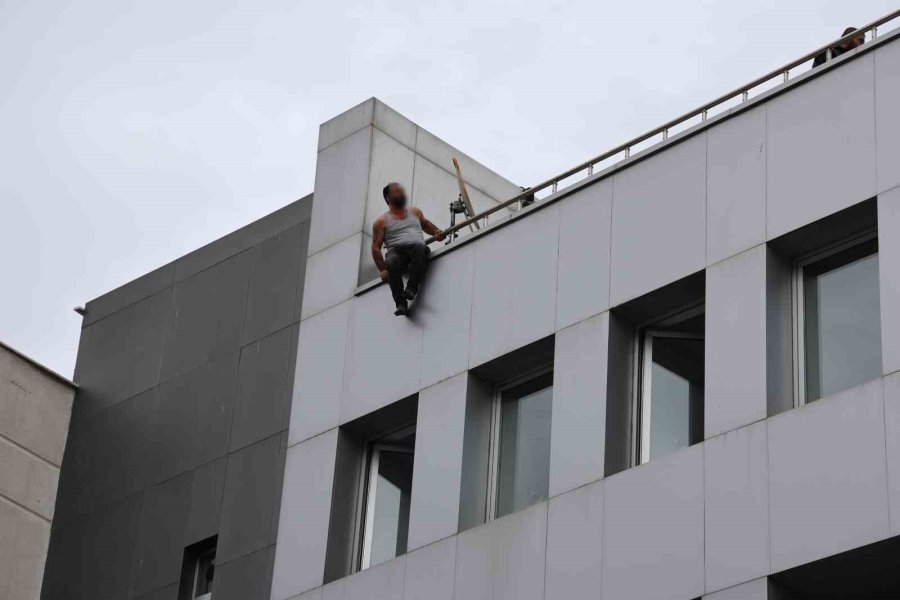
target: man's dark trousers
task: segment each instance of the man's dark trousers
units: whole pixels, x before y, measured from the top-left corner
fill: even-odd
[[[404,300],[402,296],[404,289],[403,274],[408,271],[409,275],[408,286],[412,291],[417,292],[425,274],[430,248],[425,243],[420,244],[411,244],[394,246],[390,248],[385,259],[389,277],[389,283],[395,304]]]

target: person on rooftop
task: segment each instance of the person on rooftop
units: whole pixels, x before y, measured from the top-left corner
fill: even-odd
[[[373,231],[372,256],[382,280],[389,283],[396,309],[394,314],[399,316],[409,314],[409,302],[415,298],[426,272],[430,250],[424,242],[423,231],[440,240],[444,238],[442,230],[427,219],[419,208],[407,206],[407,198],[404,188],[396,182],[390,182],[383,189],[383,196],[390,210],[374,220]],[[404,289],[403,274],[408,271],[410,277]],[[386,247],[386,257],[382,252],[382,246]]]
[[[860,35],[845,40],[838,44],[831,47],[832,58],[839,56],[864,44],[865,42],[865,37],[863,33],[858,34]],[[825,50],[814,58],[812,68],[815,68],[825,63],[827,59]],[[844,37],[858,30],[854,27],[849,27],[844,30],[841,37]]]

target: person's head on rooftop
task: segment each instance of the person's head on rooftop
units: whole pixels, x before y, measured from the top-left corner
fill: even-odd
[[[398,182],[389,182],[383,189],[383,196],[385,201],[388,205],[390,207],[403,210],[407,203],[407,197],[404,189]]]
[[[845,50],[850,50],[859,47],[865,43],[865,35],[861,31],[858,35],[850,38],[841,42],[838,46]],[[858,31],[858,29],[854,27],[847,27],[842,34],[842,38],[854,32]]]

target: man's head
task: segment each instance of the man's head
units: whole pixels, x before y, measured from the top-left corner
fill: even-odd
[[[859,47],[865,43],[865,36],[862,32],[858,35],[853,37],[840,43],[839,46],[845,50],[850,50]],[[846,36],[854,32],[859,31],[854,27],[847,27],[842,34],[842,37]]]
[[[399,209],[405,208],[407,204],[407,198],[404,188],[399,183],[391,182],[386,185],[383,189],[383,196],[389,207]]]

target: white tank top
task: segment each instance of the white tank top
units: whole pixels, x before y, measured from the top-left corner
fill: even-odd
[[[386,226],[385,231],[384,244],[388,250],[397,246],[417,244],[424,244],[424,239],[420,221],[408,208],[405,217],[401,219],[397,219],[389,212],[385,213]]]

